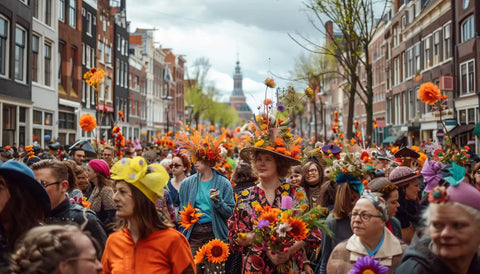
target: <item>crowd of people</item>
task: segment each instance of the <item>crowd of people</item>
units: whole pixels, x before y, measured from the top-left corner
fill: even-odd
[[[187,127],[173,136],[165,135],[166,141],[137,143],[127,150],[102,144],[93,149],[88,140],[79,141],[65,152],[56,144],[51,144],[48,151],[30,146],[23,151],[15,146],[1,148],[0,185],[0,273],[318,273],[452,273],[467,274],[480,273],[480,160],[468,146],[454,151],[450,138],[443,144],[429,142],[416,146],[366,146],[358,136],[348,141],[338,138],[327,143],[309,142],[293,135],[288,125],[288,117],[268,114],[272,102],[265,100],[265,112],[243,127],[232,130],[201,127],[192,130]]]

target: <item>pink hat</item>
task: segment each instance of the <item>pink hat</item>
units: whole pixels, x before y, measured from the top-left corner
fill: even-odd
[[[389,178],[390,182],[395,185],[400,186],[415,179],[420,177],[421,175],[414,172],[411,168],[404,166],[400,166],[398,167],[397,167],[390,173]]]
[[[105,177],[108,178],[110,177],[110,169],[108,164],[106,161],[99,159],[95,159],[90,161],[89,160],[88,165],[91,167],[96,171]]]
[[[448,201],[455,202],[469,206],[474,208],[480,211],[480,191],[471,185],[465,182],[461,182],[455,186],[452,185],[447,188]]]

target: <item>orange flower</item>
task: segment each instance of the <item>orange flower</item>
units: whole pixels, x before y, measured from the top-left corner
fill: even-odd
[[[83,131],[88,132],[90,132],[94,130],[97,126],[96,120],[95,117],[90,114],[85,114],[81,116],[79,120],[79,124]]]
[[[273,78],[266,78],[265,83],[266,86],[272,88],[273,88],[277,85],[276,84]]]
[[[268,106],[269,105],[273,102],[272,101],[270,98],[266,98],[268,99],[265,99],[264,104]]]
[[[469,151],[470,149],[470,147],[468,146],[466,146],[464,147],[466,151]]]
[[[124,115],[123,111],[119,110],[121,111],[118,111],[119,116],[122,116],[120,117],[124,116]]]
[[[434,84],[430,82],[428,82],[421,85],[418,91],[418,98],[423,102],[429,105],[434,105],[436,102],[442,98],[441,92],[439,88]]]
[[[196,208],[193,208],[190,202],[189,202],[187,207],[184,206],[184,211],[180,211],[180,219],[181,217],[180,225],[186,229],[184,230],[189,230],[193,224],[197,222],[200,219],[198,218],[204,214],[205,213],[196,212],[200,210]]]
[[[209,131],[214,131],[215,130],[215,126],[214,125],[210,125],[209,127]]]
[[[286,148],[284,147],[278,147],[274,150],[277,152],[282,153],[282,154],[286,152]]]
[[[278,137],[275,139],[275,144],[278,146],[284,146],[284,142],[282,138]]]
[[[306,223],[302,220],[299,218],[290,218],[290,219],[289,223],[292,229],[289,233],[290,233],[293,238],[295,238],[295,240],[300,241],[306,238],[308,232]]]
[[[278,219],[279,214],[282,212],[280,209],[276,208],[272,208],[269,206],[265,206],[265,207],[263,210],[263,211],[258,218],[258,220],[262,220],[263,219],[268,220],[270,224],[275,224]]]
[[[227,260],[229,253],[229,249],[227,244],[218,239],[214,239],[210,241],[205,245],[204,246],[205,250],[205,254],[209,262],[219,264]]]
[[[201,264],[199,263],[203,262],[205,255],[205,245],[203,246],[197,250],[197,252],[194,259],[195,264]]]
[[[4,147],[6,150],[10,150],[11,148],[12,147],[8,145]]]
[[[275,150],[275,148],[270,146],[266,146],[268,147],[265,147],[265,149],[273,151]]]
[[[297,191],[296,194],[296,200],[299,201],[304,200],[306,197],[305,193],[302,191]]]

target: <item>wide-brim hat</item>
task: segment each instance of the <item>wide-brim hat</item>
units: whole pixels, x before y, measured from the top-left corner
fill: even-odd
[[[419,154],[415,151],[414,150],[407,147],[403,147],[394,154],[395,157],[397,158],[408,157],[412,158],[417,159],[420,157],[420,154]]]
[[[301,164],[300,160],[291,157],[274,151],[263,148],[257,147],[245,147],[247,148],[243,148],[240,152],[240,158],[245,161],[251,164],[254,158],[254,155],[256,151],[263,152],[268,152],[280,157],[282,159],[286,160],[289,165],[292,166],[299,165]]]
[[[19,185],[24,191],[28,191],[32,193],[32,195],[37,201],[40,205],[31,205],[34,206],[38,206],[42,207],[46,216],[48,215],[51,209],[51,202],[48,194],[43,185],[35,179],[35,176],[33,172],[26,164],[13,160],[9,160],[3,164],[0,168],[0,175],[10,180]]]
[[[393,169],[394,170],[390,173],[389,178],[390,182],[395,185],[400,186],[401,186],[413,180],[414,179],[418,179],[421,175],[417,173],[410,168],[405,166],[400,166]]]

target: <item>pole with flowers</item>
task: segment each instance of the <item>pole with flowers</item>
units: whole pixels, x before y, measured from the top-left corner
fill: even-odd
[[[444,163],[449,163],[452,152],[452,140],[447,129],[444,121],[443,120],[443,112],[448,109],[447,102],[448,95],[442,95],[440,89],[434,83],[428,82],[421,85],[418,91],[418,98],[423,102],[428,105],[432,106],[432,112],[438,111],[439,120],[445,133],[445,139],[447,147],[447,151],[442,157],[440,161]]]

